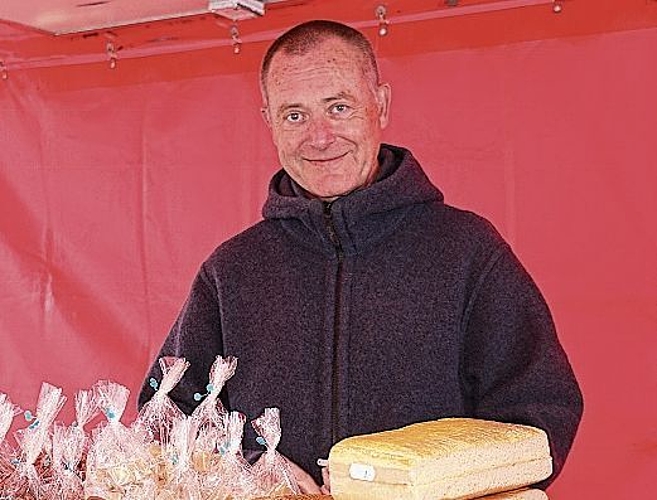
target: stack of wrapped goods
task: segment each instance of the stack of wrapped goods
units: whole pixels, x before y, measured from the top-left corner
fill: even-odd
[[[14,500],[246,500],[299,494],[299,489],[287,462],[276,450],[281,434],[278,408],[266,408],[262,414],[251,422],[265,451],[253,465],[242,456],[242,439],[247,417],[238,411],[227,412],[218,396],[224,384],[235,373],[236,359],[217,357],[211,369],[206,394],[194,396],[201,402],[192,416],[184,415],[167,395],[180,380],[189,365],[183,358],[164,358],[160,360],[163,376],[161,381],[150,381],[157,393],[142,409],[132,425],[124,425],[121,421],[129,396],[128,388],[110,381],[99,381],[90,390],[80,391],[76,396],[76,421],[69,426],[55,421],[66,400],[60,389],[44,382],[35,412],[22,412],[29,425],[15,434],[17,446],[11,446],[5,438],[14,418],[22,411],[0,393],[0,498]],[[84,428],[100,413],[102,422],[89,431]]]
[[[77,392],[75,399],[76,421],[69,425],[55,421],[67,399],[59,388],[43,383],[35,411],[22,411],[5,395],[0,393],[0,500],[250,500],[272,498],[331,500],[446,500],[484,498],[488,500],[546,500],[545,492],[530,486],[550,476],[552,465],[547,437],[542,430],[527,426],[464,418],[450,418],[414,424],[404,428],[343,439],[331,449],[328,461],[331,479],[331,495],[302,495],[286,460],[276,451],[281,435],[279,409],[269,407],[251,423],[265,452],[251,465],[242,454],[242,439],[247,417],[238,411],[227,412],[218,396],[227,381],[235,374],[237,359],[217,357],[211,369],[205,394],[194,394],[199,404],[191,416],[185,415],[168,396],[190,365],[182,358],[161,358],[162,381],[150,380],[156,392],[130,426],[120,422],[129,397],[129,389],[110,381],[99,381],[90,389]],[[14,418],[22,412],[28,425],[15,433],[15,447],[5,439]],[[101,422],[88,431],[91,421],[100,415]]]
[[[331,473],[331,492],[334,500],[457,500],[480,498],[488,500],[544,500],[548,497],[542,490],[528,487],[549,477],[552,472],[552,464],[546,432],[529,426],[466,418],[447,418],[439,420],[414,424],[398,429],[344,439],[332,448],[329,457],[329,466]]]

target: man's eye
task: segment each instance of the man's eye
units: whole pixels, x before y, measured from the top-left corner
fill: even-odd
[[[349,105],[345,104],[336,104],[330,108],[330,113],[333,115],[341,116],[345,116],[349,114],[350,113],[352,109]]]
[[[302,121],[303,119],[303,115],[299,112],[290,112],[285,116],[285,120],[292,123],[298,123]]]

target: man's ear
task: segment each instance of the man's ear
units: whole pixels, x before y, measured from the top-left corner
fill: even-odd
[[[391,85],[387,83],[383,83],[378,85],[377,92],[377,99],[379,107],[379,116],[380,128],[383,129],[388,125],[389,121],[390,112],[391,96]]]
[[[260,110],[261,111],[261,115],[266,124],[270,129],[271,127],[271,120],[270,116],[269,109],[267,106],[263,106]]]

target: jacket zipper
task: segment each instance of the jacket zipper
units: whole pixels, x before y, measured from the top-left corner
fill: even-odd
[[[340,378],[338,353],[341,334],[340,327],[341,311],[342,281],[344,252],[334,224],[331,211],[332,203],[324,203],[324,217],[329,237],[334,247],[337,261],[335,288],[334,314],[333,329],[332,381],[331,404],[331,434],[332,444],[335,444],[339,439],[339,387]]]

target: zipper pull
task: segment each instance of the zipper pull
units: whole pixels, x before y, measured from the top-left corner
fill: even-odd
[[[331,210],[332,206],[332,202],[324,202],[324,217],[329,237],[334,246],[335,246],[336,250],[341,251],[341,244],[338,237],[333,221]]]

